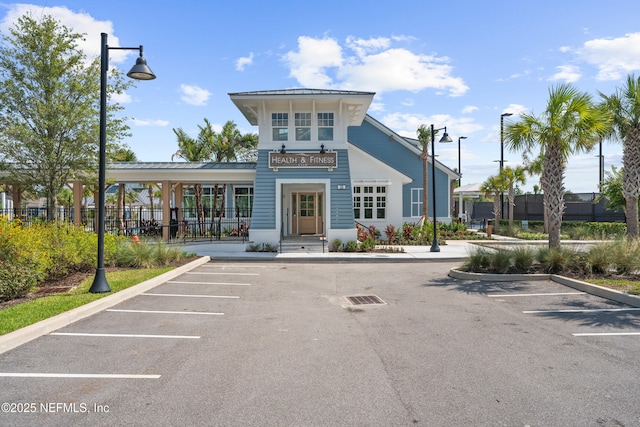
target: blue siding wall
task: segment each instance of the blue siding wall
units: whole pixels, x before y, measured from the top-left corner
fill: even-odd
[[[259,150],[254,189],[254,201],[251,225],[252,229],[276,229],[275,219],[276,215],[276,202],[276,179],[304,179],[331,180],[331,229],[350,229],[355,227],[348,154],[348,150],[336,150],[338,158],[338,166],[331,171],[325,169],[279,168],[277,172],[269,168],[268,162],[269,150]],[[346,189],[341,191],[336,188],[338,184],[345,185]]]
[[[422,188],[422,161],[417,154],[394,140],[390,141],[389,135],[383,132],[365,120],[361,126],[352,126],[348,128],[348,141],[365,152],[413,179],[412,183],[403,185],[403,217],[411,217],[411,193],[413,188]],[[436,200],[438,217],[445,217],[449,215],[447,185],[448,177],[446,173],[436,168]],[[429,216],[433,216],[433,206],[431,191],[432,164],[428,164],[428,206]],[[436,156],[438,148],[436,143]]]

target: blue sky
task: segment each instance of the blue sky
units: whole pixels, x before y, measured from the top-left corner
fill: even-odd
[[[158,79],[139,83],[118,101],[124,106],[133,135],[125,141],[142,161],[170,161],[178,146],[172,128],[181,128],[194,137],[204,118],[219,126],[232,119],[243,132],[257,132],[232,104],[227,93],[297,87],[376,91],[369,114],[401,135],[415,137],[419,124],[445,126],[456,143],[435,145],[438,159],[453,169],[458,165],[458,136],[468,137],[461,142],[463,185],[481,181],[497,173],[500,154],[500,114],[530,111],[537,115],[544,109],[550,86],[568,81],[597,98],[599,91],[611,95],[630,73],[640,73],[640,3],[635,0],[567,0],[520,2],[462,0],[445,2],[327,0],[320,2],[247,0],[243,1],[106,1],[64,0],[16,4],[0,3],[0,30],[4,31],[27,9],[35,15],[49,14],[88,38],[81,48],[91,57],[99,54],[101,32],[109,33],[109,46],[144,46],[144,55]],[[570,158],[564,187],[573,192],[597,192],[598,168],[597,147],[593,152]],[[616,142],[604,142],[605,170],[621,165],[621,144]],[[137,51],[110,51],[110,64],[126,71],[134,64]],[[506,166],[520,164],[522,155],[505,151]],[[523,189],[530,190],[539,177],[530,177]]]

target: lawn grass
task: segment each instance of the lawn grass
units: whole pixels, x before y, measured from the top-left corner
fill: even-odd
[[[103,293],[88,293],[94,277],[87,278],[76,288],[68,292],[60,293],[39,298],[0,310],[0,336],[80,306],[143,282],[173,269],[175,267],[115,271],[106,273],[107,280],[113,292]]]
[[[640,282],[632,280],[626,279],[614,279],[610,278],[602,279],[595,279],[589,278],[584,280],[589,283],[608,288],[616,290],[633,295],[640,295]]]

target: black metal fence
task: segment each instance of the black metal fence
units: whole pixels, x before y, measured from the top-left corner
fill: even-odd
[[[610,210],[605,207],[606,203],[604,200],[596,201],[600,193],[570,193],[565,195],[565,210],[562,221],[591,222],[625,222],[625,216],[623,210]],[[516,196],[513,210],[514,220],[544,220],[543,194],[526,194]],[[472,222],[483,222],[494,217],[492,202],[470,202],[464,201],[464,208]],[[509,215],[509,207],[508,200],[505,194],[503,208],[503,218],[507,219]],[[456,212],[458,212],[458,203],[456,199]]]
[[[163,237],[163,228],[168,228],[170,240],[220,240],[225,239],[246,241],[251,221],[251,216],[242,216],[250,213],[231,208],[215,212],[216,216],[211,218],[211,211],[207,212],[208,215],[198,220],[195,211],[190,209],[182,211],[182,221],[177,221],[178,213],[177,208],[171,209],[170,217],[165,222],[161,209],[151,209],[144,207],[121,209],[109,206],[105,208],[105,232],[120,235],[137,235],[141,237]],[[0,211],[10,220],[18,219],[28,225],[47,220],[47,208],[29,208],[20,210],[15,209]],[[80,222],[86,231],[96,231],[96,217],[94,208],[82,208]],[[57,213],[60,221],[66,223],[75,223],[74,211],[68,207],[60,207]]]

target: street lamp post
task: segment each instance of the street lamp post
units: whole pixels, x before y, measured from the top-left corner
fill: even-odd
[[[463,139],[467,139],[467,137],[465,136],[461,136],[459,137],[458,138],[458,172],[460,175],[460,177],[458,181],[458,186],[461,187],[461,140]]]
[[[467,137],[465,136],[462,136],[458,137],[458,173],[460,176],[458,180],[458,188],[462,187],[461,186],[461,175],[462,177],[461,168],[461,140],[463,139],[467,139]],[[463,210],[463,197],[461,191],[459,194],[458,214],[458,218],[461,218],[464,211]]]
[[[111,290],[107,281],[104,268],[105,199],[106,173],[106,130],[107,104],[107,80],[108,64],[109,60],[108,55],[108,50],[138,50],[140,54],[131,70],[127,74],[128,77],[139,80],[151,80],[157,78],[147,65],[146,61],[143,57],[143,46],[135,47],[109,47],[107,43],[107,33],[101,33],[101,58],[100,81],[100,110],[99,145],[99,168],[98,191],[99,199],[97,200],[98,214],[97,224],[98,238],[97,267],[93,283],[89,291],[92,293],[99,293],[110,292]]]
[[[429,252],[440,252],[437,236],[437,221],[436,198],[435,173],[435,132],[444,129],[445,132],[439,142],[442,143],[448,143],[453,141],[449,136],[446,131],[446,127],[435,129],[433,124],[431,124],[431,132],[432,164],[432,195],[433,217],[433,236],[432,245]]]
[[[501,147],[500,168],[500,172],[502,172],[504,165],[504,117],[512,116],[512,113],[502,113],[500,119],[500,141]],[[501,192],[500,197],[500,205],[501,219],[504,219],[504,193]]]

